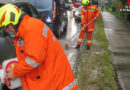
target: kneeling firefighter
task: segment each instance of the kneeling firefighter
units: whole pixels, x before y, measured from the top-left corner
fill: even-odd
[[[17,78],[21,78],[22,82],[23,90],[76,90],[78,86],[77,85],[71,67],[67,58],[59,42],[51,31],[46,24],[39,20],[35,18],[29,16],[22,11],[14,5],[10,4],[6,4],[0,8],[0,27],[4,27],[4,30],[9,34],[15,33],[14,34],[14,43],[18,60],[18,62],[17,66],[12,69],[8,69],[8,72],[5,77],[5,80],[14,80]]]
[[[87,31],[87,40],[86,49],[90,49],[90,47],[92,44],[92,34],[94,30],[95,23],[94,19],[95,21],[95,19],[100,17],[100,11],[96,6],[92,5],[92,1],[90,0],[91,1],[87,0],[82,0],[83,7],[81,9],[81,29],[78,41],[77,42],[77,46],[74,48],[79,49],[85,34]],[[85,26],[88,25],[87,27]]]

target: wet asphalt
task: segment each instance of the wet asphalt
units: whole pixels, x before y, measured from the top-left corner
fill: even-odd
[[[115,72],[116,70],[118,80],[121,88],[123,90],[130,90],[130,27],[123,23],[121,21],[111,14],[107,12],[103,12],[102,15],[103,17],[104,27],[106,34],[109,44],[109,49],[111,53],[112,62],[114,67],[115,67]]]
[[[74,17],[73,16],[73,12],[71,11],[69,11],[67,12],[68,16],[68,23],[67,30],[66,34],[64,38],[59,38],[59,41],[66,54],[66,56],[67,56],[71,66],[72,70],[74,70],[77,58],[78,54],[77,52],[78,52],[74,47],[76,46],[77,38],[78,40],[79,33],[77,33],[80,29],[80,24],[76,22]],[[65,43],[66,45],[67,43],[69,48],[67,50],[65,47]]]

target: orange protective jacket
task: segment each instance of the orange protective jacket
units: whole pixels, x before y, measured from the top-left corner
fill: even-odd
[[[93,5],[88,5],[90,6],[83,6],[81,9],[81,22],[82,26],[83,24],[87,25],[87,23],[88,23],[93,19],[96,17],[97,18],[101,17],[100,16],[100,11],[97,7]],[[93,31],[95,23],[95,21],[94,21],[90,24],[89,24],[87,28],[88,32],[91,31]]]
[[[17,37],[14,40],[15,47],[18,60],[18,64],[13,70],[14,76],[18,78],[20,77],[22,81],[23,89],[24,90],[76,90],[77,86],[71,67],[65,54],[60,44],[51,31],[46,24],[39,20],[31,17],[27,15],[25,15],[19,26],[18,31],[15,36]]]

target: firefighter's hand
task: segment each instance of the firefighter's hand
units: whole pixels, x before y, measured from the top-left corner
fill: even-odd
[[[97,18],[98,17],[93,18],[96,20]]]
[[[7,73],[4,79],[5,80],[15,80],[16,78],[13,73],[13,69],[12,68],[8,68],[7,71]]]

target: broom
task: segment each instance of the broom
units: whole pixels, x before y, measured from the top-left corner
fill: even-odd
[[[68,40],[69,40],[73,39],[79,32],[80,34],[80,31],[77,32],[77,33],[72,36],[72,37],[67,40],[66,38],[65,45],[65,49],[69,49],[69,47]],[[81,30],[83,30],[96,19],[96,17],[92,19],[88,24],[81,28]]]

